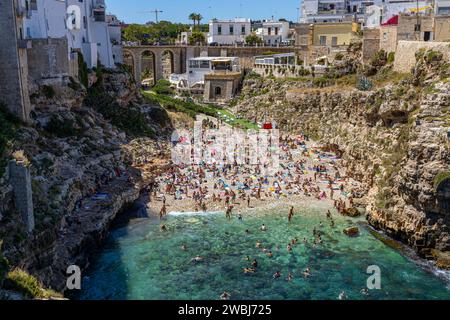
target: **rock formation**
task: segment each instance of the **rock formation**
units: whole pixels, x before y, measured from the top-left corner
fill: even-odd
[[[299,81],[251,77],[245,81],[242,96],[233,109],[242,117],[258,121],[275,120],[280,128],[296,132],[303,132],[341,154],[343,163],[352,177],[363,183],[365,190],[364,202],[369,224],[408,244],[424,256],[431,257],[430,249],[435,249],[434,253],[450,251],[450,202],[448,184],[444,187],[444,180],[448,181],[450,169],[450,139],[446,136],[450,129],[450,100],[449,63],[436,58],[436,53],[420,52],[417,56],[418,62],[412,74],[398,74],[391,71],[389,66],[379,71],[377,76],[372,78],[376,86],[369,91],[360,91],[348,80],[351,76],[329,81],[323,88],[317,88],[317,79]]]

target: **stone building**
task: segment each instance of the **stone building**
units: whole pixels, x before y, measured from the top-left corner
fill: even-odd
[[[209,102],[213,102],[224,103],[234,98],[238,92],[240,84],[242,80],[242,72],[232,72],[234,71],[226,72],[227,71],[219,72],[217,71],[212,73],[206,74],[204,77],[205,84],[204,93],[204,101]]]
[[[350,22],[330,23],[300,24],[295,27],[296,32],[295,41],[295,45],[298,47],[307,46],[307,53],[304,53],[300,58],[309,64],[313,63],[318,57],[327,56],[333,58],[335,54],[346,50],[347,46],[354,40],[359,29],[359,23]]]
[[[0,69],[0,102],[5,104],[9,110],[23,121],[27,122],[30,120],[29,116],[31,109],[28,87],[28,72],[27,49],[30,45],[28,41],[23,38],[23,30],[20,26],[23,24],[24,12],[18,0],[0,0],[0,26],[1,34],[0,59],[2,62]]]
[[[396,52],[398,42],[402,40],[413,41],[438,41],[443,42],[450,41],[450,15],[416,15],[400,14],[392,19],[387,23],[382,25],[379,30],[380,36],[380,48],[388,52]]]

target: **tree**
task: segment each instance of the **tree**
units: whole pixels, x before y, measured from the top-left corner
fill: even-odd
[[[202,15],[198,13],[196,16],[197,20],[198,28],[199,31],[200,29],[200,23],[203,18],[203,17]]]
[[[191,36],[190,36],[188,40],[190,45],[204,44],[205,42],[205,37],[203,33],[201,32],[196,31],[194,32],[193,32]]]
[[[250,34],[251,35],[246,36],[245,41],[247,44],[252,45],[258,44],[262,44],[263,40],[254,33]]]
[[[193,28],[194,32],[195,30],[200,31],[200,22],[203,18],[203,16],[199,13],[192,13],[189,15],[189,19],[193,21]]]
[[[196,13],[192,13],[189,15],[189,19],[193,21],[193,29],[195,30],[196,23],[197,19],[197,15]]]

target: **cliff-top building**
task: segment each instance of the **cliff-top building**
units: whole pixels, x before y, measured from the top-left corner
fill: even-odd
[[[212,44],[233,45],[237,43],[244,43],[247,36],[251,34],[251,23],[250,19],[237,18],[232,20],[220,20],[214,19],[209,22],[209,31],[207,39],[208,44]]]

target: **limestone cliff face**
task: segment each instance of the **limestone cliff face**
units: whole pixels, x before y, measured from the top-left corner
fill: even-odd
[[[3,241],[3,252],[12,266],[19,266],[34,275],[46,285],[58,290],[64,290],[66,276],[65,271],[70,264],[77,264],[82,268],[86,263],[89,250],[96,246],[106,233],[111,222],[124,205],[137,199],[144,183],[141,172],[134,167],[142,163],[143,156],[149,160],[163,157],[164,144],[158,140],[171,126],[167,113],[161,107],[144,104],[137,88],[129,75],[119,71],[105,70],[100,79],[93,79],[94,85],[88,91],[71,78],[66,83],[32,87],[33,124],[19,128],[12,150],[23,150],[30,163],[36,228],[31,235],[27,235],[14,208],[11,187],[8,182],[8,171],[0,180],[0,195],[2,202],[0,209],[0,237]],[[100,201],[91,201],[92,194],[99,191],[108,193],[110,198]],[[134,135],[141,128],[152,135]],[[122,114],[133,116],[127,123],[121,118]],[[132,126],[129,134],[127,126]],[[120,127],[113,124],[114,119]],[[117,177],[117,171],[123,175]],[[133,126],[140,121],[140,126]],[[108,103],[103,103],[107,97]]]
[[[367,220],[373,226],[382,230],[413,247],[424,256],[428,256],[431,248],[440,251],[450,251],[450,205],[449,190],[440,190],[436,180],[438,176],[450,172],[450,154],[447,133],[450,129],[450,83],[438,77],[422,77],[422,83],[415,84],[416,76],[409,76],[395,84],[391,84],[369,91],[362,91],[349,87],[334,87],[314,88],[312,83],[255,79],[246,80],[243,91],[244,98],[234,107],[236,112],[242,116],[259,121],[275,120],[281,128],[297,132],[303,132],[342,153],[342,161],[349,175],[363,183],[367,193],[363,199],[367,210]]]

